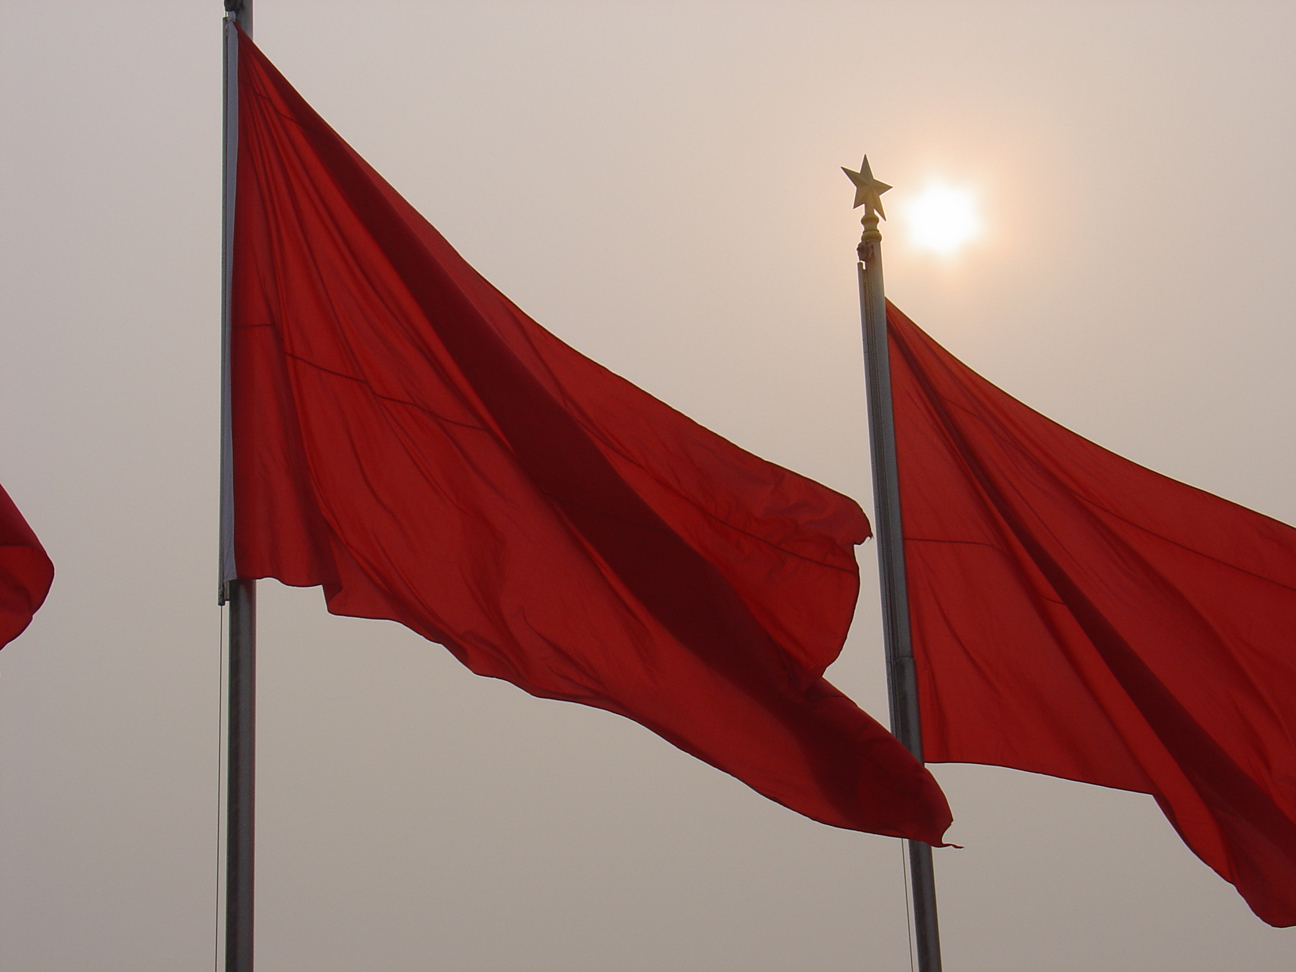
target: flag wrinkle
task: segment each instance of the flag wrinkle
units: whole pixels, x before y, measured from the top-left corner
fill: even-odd
[[[349,381],[355,382],[367,388],[374,397],[380,400],[417,409],[440,422],[454,425],[476,431],[491,433],[492,431],[483,424],[460,421],[444,415],[416,401],[382,393],[376,390],[367,378],[338,371],[289,351],[285,351],[284,356],[315,369]],[[252,326],[273,327],[270,324]]]
[[[1124,516],[1102,504],[1083,497],[1078,497],[1081,501],[1144,534],[1159,539],[1184,551],[1209,560],[1229,570],[1244,574],[1262,583],[1278,587],[1296,593],[1296,583],[1287,583],[1211,554],[1199,548],[1173,538]],[[1205,497],[1227,503],[1231,502],[1202,489],[1181,483],[1195,490]],[[1279,521],[1266,517],[1260,513],[1255,513],[1258,518],[1263,517],[1278,526],[1287,526]]]

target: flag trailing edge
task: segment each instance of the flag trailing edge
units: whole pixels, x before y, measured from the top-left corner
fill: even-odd
[[[0,486],[0,649],[14,640],[27,628],[48,594],[54,575],[54,567],[39,540],[6,491]]]
[[[893,395],[908,582],[926,761],[994,764],[1153,795],[1189,848],[1240,892],[1257,916],[1276,927],[1296,924],[1296,529],[1123,459],[1036,413],[967,368],[894,307],[888,306]]]
[[[537,696],[580,702],[625,715],[789,808],[832,825],[939,843],[951,817],[935,780],[891,735],[821,677],[841,649],[859,589],[853,547],[869,536],[868,521],[853,500],[745,452],[569,348],[530,319],[468,266],[438,233],[329,128],[240,31],[237,182],[232,263],[230,354],[235,558],[239,577],[273,577],[296,586],[322,585],[332,613],[395,620],[444,645],[474,672],[506,679]]]

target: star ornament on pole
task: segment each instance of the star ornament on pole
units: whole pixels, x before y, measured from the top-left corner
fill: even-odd
[[[856,191],[853,208],[865,205],[867,217],[875,212],[884,220],[886,216],[879,196],[893,187],[874,178],[866,154],[861,164],[861,168],[858,172],[842,166],[842,170],[855,185]]]

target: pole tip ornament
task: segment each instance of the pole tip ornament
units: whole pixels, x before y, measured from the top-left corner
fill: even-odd
[[[889,190],[892,186],[874,179],[866,154],[858,172],[844,167],[841,168],[854,185],[856,190],[853,208],[865,206],[865,214],[861,220],[864,230],[857,251],[860,262],[867,265],[875,262],[878,256],[878,245],[882,238],[878,228],[879,217],[886,219],[880,198],[881,194]]]
[[[861,168],[858,172],[842,166],[843,171],[854,185],[856,190],[853,208],[865,205],[867,216],[876,212],[882,219],[886,219],[880,196],[893,187],[874,178],[866,154],[861,164]]]

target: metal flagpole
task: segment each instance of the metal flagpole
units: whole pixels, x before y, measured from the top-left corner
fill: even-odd
[[[238,39],[235,24],[252,35],[252,0],[224,0],[224,118],[222,263],[222,387],[220,518],[220,604],[228,604],[228,722],[226,744],[225,972],[252,972],[254,960],[255,669],[256,655],[256,580],[238,577],[233,548],[233,491],[230,374],[230,320],[238,141]]]
[[[891,187],[873,178],[866,155],[859,171],[842,168],[856,186],[855,207],[864,206],[863,233],[858,249],[858,271],[866,369],[875,512],[887,664],[891,727],[896,737],[921,762],[923,753],[909,615],[889,360],[879,217],[885,218],[880,196]],[[906,841],[910,864],[912,907],[919,972],[941,972],[941,962],[931,845],[917,841]]]

